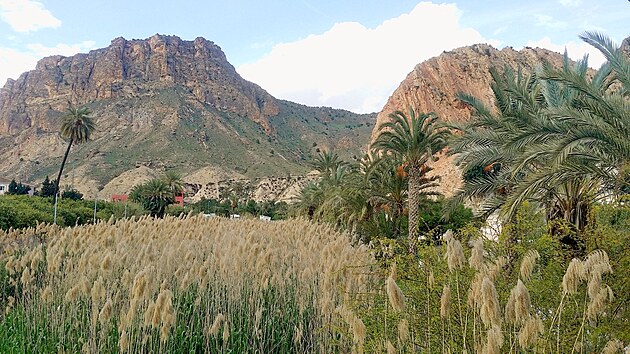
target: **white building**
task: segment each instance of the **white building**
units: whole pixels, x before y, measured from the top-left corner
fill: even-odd
[[[0,179],[0,195],[3,195],[8,192],[8,188],[9,188],[10,181],[7,181],[1,178]]]

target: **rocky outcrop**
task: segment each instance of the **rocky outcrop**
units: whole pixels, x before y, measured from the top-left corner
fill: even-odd
[[[88,143],[73,145],[62,177],[61,186],[70,185],[90,197],[108,199],[110,194],[122,194],[149,175],[142,166],[161,174],[165,170],[175,171],[196,180],[190,183],[206,183],[217,176],[222,180],[308,173],[307,163],[320,148],[336,149],[345,159],[361,155],[361,150],[368,141],[375,115],[361,115],[341,110],[322,107],[308,107],[274,98],[257,85],[241,78],[218,46],[203,38],[187,41],[174,36],[156,35],[144,40],[115,38],[108,47],[69,57],[53,56],[40,60],[35,70],[24,73],[16,80],[9,80],[0,91],[0,175],[38,186],[46,176],[53,178],[57,175],[67,143],[59,137],[59,118],[69,105],[86,106],[92,111],[96,121],[96,130]]]
[[[507,66],[521,69],[523,73],[530,73],[540,66],[544,61],[559,66],[562,60],[561,54],[542,49],[525,48],[518,52],[510,47],[498,50],[487,44],[477,44],[447,52],[419,64],[410,73],[390,97],[383,109],[378,115],[376,125],[372,133],[372,141],[376,138],[380,126],[389,120],[388,115],[397,110],[407,111],[410,106],[421,112],[435,112],[442,121],[464,121],[470,118],[471,110],[455,97],[461,92],[471,94],[491,106],[492,104],[491,77],[489,71],[491,67],[503,68]],[[441,176],[439,191],[447,196],[451,196],[460,185],[461,175],[454,163],[454,158],[442,155],[432,165],[434,169],[431,173]]]
[[[123,38],[115,38],[108,47],[70,57],[52,56],[39,61],[35,70],[24,73],[16,80],[9,80],[0,91],[0,134],[15,134],[27,128],[34,127],[47,131],[54,130],[52,118],[56,111],[63,111],[71,104],[80,105],[100,100],[146,96],[166,87],[180,86],[191,93],[199,101],[213,106],[221,111],[234,113],[253,120],[266,130],[270,130],[268,118],[277,114],[279,109],[276,100],[260,87],[242,79],[217,45],[203,38],[198,38],[193,41],[186,41],[174,36],[156,35],[144,40],[127,40]]]

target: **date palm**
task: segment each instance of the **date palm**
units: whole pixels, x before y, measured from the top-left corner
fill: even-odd
[[[420,202],[423,171],[428,169],[426,164],[433,159],[435,154],[445,147],[448,131],[437,127],[436,124],[437,116],[432,113],[427,114],[421,113],[417,115],[414,109],[410,107],[408,115],[401,111],[397,111],[389,115],[391,121],[383,124],[379,129],[379,134],[372,146],[384,154],[399,158],[406,168],[408,175],[408,194],[409,238],[412,244],[419,238],[419,206]]]
[[[92,112],[86,107],[69,107],[65,114],[61,118],[60,136],[69,142],[68,143],[60,168],[58,176],[55,182],[54,196],[55,200],[54,213],[54,222],[56,225],[57,208],[59,187],[60,181],[68,155],[73,144],[78,144],[87,142],[96,128],[96,125],[92,116],[91,117]]]

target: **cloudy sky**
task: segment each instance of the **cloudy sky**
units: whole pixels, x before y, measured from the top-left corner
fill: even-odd
[[[115,37],[146,38],[156,33],[176,35],[188,40],[201,36],[218,44],[243,77],[258,84],[276,97],[316,106],[330,106],[360,112],[379,111],[393,91],[417,63],[454,48],[481,42],[489,43],[499,48],[510,46],[519,49],[525,46],[542,47],[558,51],[568,50],[570,56],[577,59],[589,53],[591,66],[598,67],[603,61],[602,56],[577,38],[581,32],[595,30],[606,34],[618,43],[630,34],[630,2],[626,0],[538,0],[521,1],[489,0],[482,1],[464,0],[423,2],[404,0],[276,0],[182,1],[114,0],[105,1],[65,0],[0,0],[0,86],[9,78],[17,78],[22,72],[33,69],[37,61],[45,56],[57,54],[69,55],[107,46]]]

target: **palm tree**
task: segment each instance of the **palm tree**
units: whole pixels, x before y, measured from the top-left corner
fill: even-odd
[[[182,181],[182,177],[179,173],[172,171],[167,171],[164,176],[163,178],[165,182],[171,190],[175,196],[176,196],[182,193],[184,189],[184,182]]]
[[[130,198],[134,201],[140,203],[145,209],[149,211],[151,216],[161,218],[164,216],[167,206],[173,203],[174,199],[173,191],[164,179],[152,179],[143,184],[134,186],[130,194]]]
[[[412,244],[419,238],[419,207],[421,195],[422,177],[428,169],[427,162],[433,159],[434,155],[445,147],[448,131],[436,127],[437,116],[432,113],[427,114],[423,113],[417,115],[413,108],[409,108],[408,118],[402,111],[396,111],[388,116],[393,120],[384,124],[379,129],[379,134],[372,147],[386,154],[390,154],[399,158],[406,168],[408,175],[408,202],[409,224],[409,238]]]
[[[335,174],[337,169],[342,166],[346,165],[347,163],[339,159],[338,154],[333,152],[327,151],[321,151],[315,158],[312,164],[314,168],[318,170],[322,175],[325,178],[329,177]]]
[[[585,227],[590,207],[597,201],[608,196],[611,190],[621,190],[619,173],[630,160],[630,106],[628,101],[630,68],[628,58],[606,38],[594,33],[586,33],[582,38],[600,49],[609,60],[595,75],[589,77],[586,58],[574,64],[570,63],[566,54],[563,67],[558,69],[546,65],[541,75],[521,76],[508,69],[501,75],[492,70],[495,109],[488,108],[473,97],[460,94],[460,99],[473,107],[474,113],[470,122],[453,127],[463,132],[451,142],[452,152],[460,154],[458,159],[465,173],[479,167],[489,171],[466,181],[455,202],[465,197],[476,198],[482,201],[482,211],[488,213],[501,207],[505,217],[512,218],[518,208],[526,199],[546,208],[548,219],[563,219],[580,231]]]
[[[54,218],[54,222],[56,225],[58,194],[60,181],[67,158],[70,150],[73,143],[80,144],[88,141],[96,128],[96,125],[92,116],[91,117],[92,112],[86,107],[76,108],[78,107],[69,107],[66,113],[60,118],[62,119],[60,131],[60,135],[63,139],[68,140],[68,145],[63,158],[58,177],[55,182],[55,187]]]

